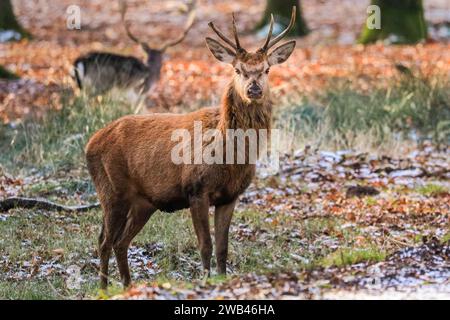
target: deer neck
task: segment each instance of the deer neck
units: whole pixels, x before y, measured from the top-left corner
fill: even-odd
[[[147,49],[149,50],[146,50],[147,56],[147,61],[146,65],[147,65],[148,74],[146,78],[147,86],[148,87],[149,87],[159,80],[162,66],[162,53],[159,51],[151,49]]]
[[[270,96],[270,92],[268,89],[264,99],[258,102],[249,102],[244,100],[240,95],[235,87],[234,82],[231,82],[228,86],[222,100],[220,120],[218,126],[223,133],[228,129],[240,129],[244,130],[251,129],[265,129],[270,130],[271,123],[272,107]]]

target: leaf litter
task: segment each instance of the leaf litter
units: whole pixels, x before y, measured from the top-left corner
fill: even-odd
[[[51,5],[41,1],[32,4],[27,1],[16,1],[15,8],[23,25],[33,31],[35,41],[24,40],[19,42],[0,43],[0,64],[23,78],[15,81],[0,81],[0,121],[8,123],[18,121],[27,116],[39,116],[50,108],[61,108],[60,97],[68,92],[76,92],[74,81],[69,77],[73,62],[78,56],[92,50],[107,51],[144,58],[144,53],[127,38],[120,22],[118,2],[111,0],[111,6],[104,6],[104,0],[86,1],[63,0]],[[270,75],[275,101],[278,106],[285,95],[302,96],[316,92],[328,84],[331,78],[350,80],[358,88],[369,91],[373,83],[383,83],[397,74],[395,66],[399,64],[426,75],[437,72],[448,74],[450,70],[450,53],[448,39],[410,46],[391,46],[380,44],[365,47],[353,44],[365,20],[367,6],[362,0],[355,4],[352,0],[312,1],[303,1],[306,19],[313,30],[310,35],[297,41],[298,48],[287,63],[274,69]],[[147,95],[146,104],[148,112],[180,112],[218,103],[222,91],[229,79],[232,71],[228,67],[215,63],[204,44],[204,36],[210,32],[205,21],[214,20],[219,27],[226,29],[229,24],[229,15],[233,11],[241,11],[238,17],[244,42],[253,46],[262,41],[249,33],[265,9],[259,0],[200,2],[201,8],[198,13],[198,20],[185,41],[169,51],[164,63],[160,83]],[[160,37],[175,36],[184,22],[183,15],[174,10],[172,1],[140,1],[130,3],[130,17],[134,22],[131,28],[143,39],[160,39]],[[427,1],[425,11],[430,24],[442,24],[449,7],[437,0]],[[83,16],[82,30],[69,30],[66,26],[66,7],[76,4],[80,6]],[[350,36],[353,41],[344,40]]]
[[[176,282],[168,289],[154,281],[162,271],[157,262],[158,255],[164,251],[164,243],[148,243],[130,248],[129,258],[134,280],[148,283],[134,287],[116,298],[139,299],[143,298],[170,299],[187,298],[244,299],[341,298],[350,294],[370,297],[380,295],[386,290],[395,291],[392,297],[439,297],[450,292],[449,242],[440,242],[449,231],[449,217],[450,209],[448,149],[438,150],[429,145],[401,157],[395,158],[351,151],[331,152],[312,150],[308,147],[283,157],[279,174],[256,180],[243,195],[237,209],[245,217],[247,211],[257,211],[261,226],[242,219],[233,224],[230,232],[231,242],[247,242],[265,246],[278,239],[284,239],[291,260],[299,266],[290,271],[235,274],[220,284],[206,283],[176,272],[171,273],[174,281],[192,281],[188,288],[185,282]],[[82,266],[84,281],[96,281],[98,261],[94,250],[69,258],[66,251],[54,247],[50,252],[37,251],[30,259],[20,262],[3,255],[0,260],[3,280],[21,281],[58,275],[67,277],[67,265],[74,262]],[[364,251],[373,245],[390,254],[381,261],[364,260],[339,266],[333,264],[339,261],[340,250]],[[25,179],[14,178],[3,171],[0,177],[2,197],[28,191],[27,184],[34,185],[39,179],[42,184],[46,178],[29,177]],[[2,214],[2,220],[17,214],[33,217],[44,214],[75,230],[79,229],[76,216],[43,212],[27,213],[14,211]],[[318,219],[323,222],[338,219],[338,226],[316,230],[309,236],[297,226],[298,221],[310,223]],[[201,274],[201,265],[188,256],[179,256],[180,261],[195,274]],[[331,265],[311,264],[311,256],[326,256],[332,253],[338,257]],[[423,195],[423,188],[432,184],[439,185],[440,192]],[[55,187],[52,192],[68,200],[74,195]],[[240,268],[235,259],[228,266],[232,273]],[[23,239],[23,246],[33,246],[27,239]],[[356,195],[349,196],[349,190],[359,190]],[[345,232],[353,232],[350,240],[346,239]],[[285,262],[278,262],[279,267]]]

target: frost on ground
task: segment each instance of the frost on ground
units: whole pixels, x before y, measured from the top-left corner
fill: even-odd
[[[115,298],[200,299],[282,299],[397,298],[445,298],[450,296],[450,279],[449,216],[450,210],[448,150],[438,151],[429,146],[397,158],[356,153],[351,151],[325,152],[304,149],[282,159],[280,173],[257,180],[241,198],[230,232],[231,242],[229,265],[230,278],[203,282],[201,278],[201,265],[197,252],[189,215],[185,212],[170,214],[160,213],[150,220],[142,235],[136,239],[129,251],[129,259],[136,286]],[[8,284],[50,279],[66,281],[70,275],[67,270],[73,264],[80,268],[81,284],[95,288],[97,281],[97,268],[96,243],[101,213],[96,211],[74,215],[61,213],[17,209],[1,215],[0,226],[4,235],[0,252],[1,283]],[[0,196],[39,195],[72,203],[89,201],[95,198],[84,181],[75,181],[65,185],[66,177],[54,178],[36,175],[25,179],[14,177],[3,172],[0,178]],[[118,275],[113,258],[112,283],[118,283]],[[90,296],[85,292],[80,296]]]

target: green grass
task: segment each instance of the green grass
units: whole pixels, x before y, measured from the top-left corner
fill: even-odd
[[[59,277],[50,277],[44,280],[39,280],[13,281],[0,281],[0,300],[42,300],[73,299],[78,299],[100,297],[100,294],[96,283],[92,282],[88,284],[83,284],[79,290],[72,290],[67,288],[63,279]],[[112,292],[116,292],[113,289]]]
[[[427,184],[417,189],[419,190],[416,190],[421,194],[425,196],[431,197],[435,197],[441,195],[450,193],[449,192],[449,190],[445,186],[433,184]]]
[[[155,260],[157,264],[164,272],[158,276],[165,277],[173,277],[175,272],[179,270],[184,278],[191,279],[197,277],[201,274],[200,263],[200,256],[197,249],[197,244],[191,220],[190,215],[187,211],[181,211],[174,214],[157,212],[152,217],[150,221],[138,235],[134,241],[139,247],[147,243],[159,243],[163,244],[163,248],[158,254]]]
[[[450,243],[450,231],[448,232],[442,237],[441,242],[442,243]]]
[[[375,86],[366,92],[353,89],[351,83],[340,82],[330,85],[328,89],[313,98],[305,98],[297,103],[291,101],[287,102],[287,106],[278,110],[275,116],[276,127],[282,130],[290,142],[303,141],[307,144],[330,148],[342,148],[369,147],[375,149],[382,147],[388,149],[397,143],[409,140],[419,143],[424,140],[431,140],[439,145],[448,144],[450,140],[450,82],[447,76],[424,77],[405,76],[399,79],[393,80],[386,86]]]
[[[406,141],[419,142],[430,139],[440,146],[450,143],[450,80],[444,76],[427,77],[419,75],[399,78],[384,86],[374,87],[366,92],[354,89],[350,83],[340,81],[331,85],[323,91],[309,97],[304,97],[298,101],[287,100],[281,104],[285,106],[276,108],[274,120],[275,126],[282,131],[282,145],[283,151],[297,148],[307,144],[320,148],[329,148],[340,149],[345,148],[395,150],[397,145]],[[52,109],[40,120],[32,119],[26,120],[14,126],[0,126],[0,148],[7,151],[0,154],[0,163],[10,172],[14,173],[36,169],[53,174],[62,170],[78,169],[84,167],[84,147],[93,133],[110,122],[133,111],[131,106],[111,97],[93,98],[89,99],[83,96],[73,97],[64,94],[61,110]]]
[[[0,222],[0,231],[2,235],[0,242],[0,256],[9,257],[6,264],[0,263],[1,274],[0,279],[0,299],[42,299],[81,298],[95,294],[96,286],[95,282],[90,281],[96,274],[95,269],[88,263],[88,259],[93,257],[95,249],[97,236],[100,224],[100,213],[93,211],[78,215],[60,215],[54,212],[49,215],[43,213],[26,210],[17,210],[4,221]],[[83,268],[82,274],[88,282],[81,284],[80,290],[72,290],[66,286],[66,276],[60,275],[58,265],[64,270],[74,265]],[[29,279],[14,280],[14,277],[8,272],[22,270],[29,274],[42,271],[45,266],[49,267],[45,278],[34,275]],[[40,266],[35,270],[33,266]]]
[[[37,182],[33,184],[28,184],[24,186],[22,193],[23,196],[34,198],[42,198],[59,203],[63,202],[69,205],[80,205],[80,200],[86,203],[93,203],[98,201],[96,197],[94,187],[89,178],[83,174],[80,177],[74,176],[59,177],[58,179],[49,179]]]
[[[1,152],[0,162],[11,171],[29,170],[35,168],[47,172],[53,173],[62,170],[84,167],[84,148],[88,140],[94,132],[121,116],[132,113],[132,109],[130,105],[109,98],[97,99],[93,98],[89,99],[83,96],[73,98],[67,97],[63,98],[61,110],[50,110],[41,120],[29,119],[16,125],[14,129],[4,126],[0,128],[0,147],[7,152]]]
[[[372,206],[377,204],[377,199],[371,196],[369,196],[365,198],[365,201],[367,205]]]
[[[363,262],[376,262],[383,261],[386,257],[386,252],[375,246],[374,247],[362,248],[348,248],[340,249],[323,258],[320,264],[325,267],[335,266],[337,267],[341,267],[358,263]]]
[[[121,290],[115,259],[111,259],[111,288],[107,294],[98,291],[98,277],[96,267],[91,262],[96,256],[97,239],[101,223],[101,212],[97,210],[75,215],[71,214],[46,213],[38,211],[17,209],[4,221],[0,222],[0,257],[7,257],[7,261],[0,262],[0,299],[58,299],[107,298],[112,292],[117,293]],[[336,219],[311,219],[310,221],[298,220],[293,217],[280,215],[275,223],[267,219],[270,215],[253,211],[236,212],[231,228],[228,265],[233,275],[251,272],[279,272],[289,270],[301,270],[319,265],[324,257],[332,253],[333,250],[321,245],[322,241],[333,239],[347,243],[351,233],[342,238],[339,226],[342,222]],[[135,282],[150,281],[175,284],[179,282],[188,289],[190,281],[202,279],[202,271],[197,243],[190,216],[186,210],[170,214],[157,211],[131,245],[137,248],[145,248],[149,245],[160,244],[162,248],[149,257],[157,271],[157,275],[149,275],[137,265],[130,265]],[[73,265],[81,268],[81,276],[84,281],[79,289],[70,289],[67,284],[66,270]],[[61,265],[43,278],[28,265],[36,265],[40,271],[52,262]],[[213,277],[207,281],[212,284],[218,284],[228,279],[222,276],[218,276],[213,273]],[[27,275],[16,280],[11,273],[22,270]],[[298,237],[291,236],[293,230],[298,231]],[[215,271],[214,256],[212,264]],[[317,249],[311,250],[312,245]]]
[[[287,269],[295,269],[307,266],[291,258],[293,253],[301,253],[302,257],[306,254],[308,259],[313,259],[310,253],[298,243],[291,238],[290,234],[282,229],[289,225],[302,229],[306,233],[320,233],[315,224],[301,221],[296,222],[291,218],[287,217],[276,226],[270,222],[264,222],[265,215],[261,213],[252,211],[244,211],[235,214],[231,233],[228,262],[231,269],[240,273],[256,271],[260,272]],[[175,214],[156,213],[144,229],[135,239],[135,243],[142,246],[146,243],[163,243],[163,250],[156,256],[155,261],[162,271],[158,276],[167,279],[175,278],[194,279],[202,276],[200,257],[190,215],[186,210]],[[239,224],[245,225],[246,233],[239,230]],[[212,216],[209,224],[213,225]],[[213,269],[215,265],[214,258],[212,264]]]
[[[53,287],[56,287],[60,288],[62,286],[61,279],[56,280],[51,279],[47,280],[34,280],[17,282],[9,281],[0,281],[0,299],[19,300],[51,300],[60,299],[60,294],[56,291],[54,291]]]

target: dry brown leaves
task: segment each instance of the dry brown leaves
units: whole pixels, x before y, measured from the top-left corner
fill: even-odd
[[[426,74],[450,72],[450,44],[428,44],[411,47],[390,47],[378,45],[368,47],[356,46],[337,46],[332,49],[323,47],[298,49],[288,63],[273,70],[271,78],[275,99],[280,99],[287,95],[298,96],[318,91],[325,86],[333,79],[353,79],[355,86],[367,91],[373,82],[379,83],[396,75],[395,64],[400,63]],[[22,42],[7,45],[8,51],[4,58],[0,59],[0,63],[22,76],[24,80],[0,82],[0,114],[3,120],[14,119],[27,114],[34,109],[45,109],[58,103],[58,88],[74,85],[69,75],[71,64],[78,54],[102,47],[97,44],[74,48],[70,48],[51,45],[42,47],[39,43]],[[192,49],[190,60],[182,56],[182,52],[172,52],[170,60],[165,62],[160,83],[149,97],[150,112],[167,110],[176,111],[193,109],[203,106],[217,104],[224,88],[231,75],[231,68],[217,63],[210,56],[205,49]]]
[[[31,30],[36,37],[34,41],[0,44],[0,63],[24,78],[20,82],[0,82],[0,119],[7,122],[31,113],[38,113],[50,107],[59,107],[58,89],[75,86],[69,74],[73,62],[77,56],[92,50],[104,50],[143,57],[142,51],[137,46],[131,46],[124,33],[120,20],[117,1],[62,0],[50,5],[45,1],[29,2],[20,0],[15,2],[16,10],[23,24]],[[325,2],[303,1],[304,11],[313,32],[308,37],[298,40],[298,49],[288,63],[273,69],[271,81],[276,101],[288,95],[294,97],[317,91],[336,78],[350,80],[361,89],[368,90],[374,82],[378,84],[395,75],[394,64],[399,63],[426,74],[438,72],[450,73],[450,43],[432,43],[414,46],[390,46],[377,45],[366,47],[345,44],[344,38],[351,33],[355,39],[364,20],[365,4],[361,1],[329,1]],[[186,40],[168,53],[164,66],[160,83],[148,98],[147,104],[150,112],[171,110],[176,112],[218,103],[223,89],[231,74],[230,68],[216,62],[206,50],[203,39],[206,34],[210,34],[206,21],[215,20],[219,26],[226,29],[229,24],[227,12],[238,11],[241,30],[250,30],[264,9],[257,0],[242,1],[200,1],[197,22]],[[151,2],[140,0],[130,2],[129,18],[133,23],[133,30],[150,42],[158,42],[161,36],[175,36],[184,20],[183,15],[176,11],[176,3],[171,1]],[[65,9],[72,4],[80,5],[82,12],[82,30],[67,30],[65,23]],[[426,10],[430,21],[440,22],[447,6],[437,0],[428,1]],[[247,34],[242,41],[250,47],[257,46],[261,40]]]
[[[261,275],[252,273],[234,277],[220,284],[206,284],[196,281],[188,289],[184,285],[167,283],[159,284],[155,282],[144,285],[133,287],[122,294],[116,296],[112,299],[129,299],[133,300],[154,299],[214,299],[218,300],[235,299],[346,299],[352,292],[353,298],[360,299],[369,295],[373,298],[380,298],[387,289],[392,291],[385,297],[408,299],[444,298],[448,296],[449,284],[448,279],[450,262],[448,258],[450,251],[450,244],[441,244],[435,239],[428,239],[422,245],[412,248],[403,248],[389,256],[386,261],[375,263],[364,262],[343,268],[316,269],[312,271],[290,272],[280,272]]]

